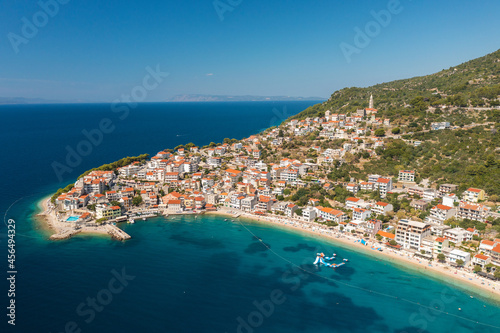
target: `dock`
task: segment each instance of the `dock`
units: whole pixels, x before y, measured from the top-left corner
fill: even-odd
[[[107,226],[106,224],[106,230],[114,239],[121,240],[126,240],[131,239],[131,236],[126,233],[126,232],[112,224],[108,224]]]
[[[79,233],[81,231],[79,230],[72,229],[70,230],[64,230],[50,236],[50,239],[53,240],[60,240],[67,239]]]

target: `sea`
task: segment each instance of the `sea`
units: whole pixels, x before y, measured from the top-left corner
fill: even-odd
[[[369,250],[360,252],[342,244],[316,236],[255,221],[213,215],[157,218],[119,226],[133,237],[127,242],[114,241],[105,236],[82,235],[63,241],[48,241],[50,233],[36,217],[41,199],[74,181],[84,171],[125,157],[148,153],[152,155],[161,150],[190,142],[200,146],[230,138],[242,139],[277,124],[319,101],[281,102],[145,103],[133,105],[89,104],[0,105],[0,153],[2,157],[0,199],[0,253],[3,281],[0,285],[1,332],[227,332],[248,333],[271,332],[408,332],[500,332],[500,306],[484,293],[396,264],[372,255]],[[337,255],[336,263],[348,258],[345,265],[334,269],[312,265],[317,252]],[[15,247],[6,235],[9,222],[16,227]],[[9,305],[15,299],[15,325],[8,324]],[[8,254],[15,248],[15,262],[8,262]],[[15,274],[15,283],[7,279]]]

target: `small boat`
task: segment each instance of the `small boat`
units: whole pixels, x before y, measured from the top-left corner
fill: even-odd
[[[141,219],[144,221],[147,219],[144,217]]]
[[[227,217],[224,221],[228,221]]]
[[[132,218],[128,220],[128,223],[133,224],[135,223],[134,218],[133,220]]]

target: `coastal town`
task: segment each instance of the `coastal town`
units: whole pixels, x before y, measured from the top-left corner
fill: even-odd
[[[462,190],[463,185],[432,182],[419,176],[419,170],[400,169],[396,175],[368,173],[365,178],[359,179],[347,174],[332,180],[328,175],[351,163],[356,154],[366,160],[375,159],[393,140],[401,140],[412,146],[419,146],[423,142],[403,139],[389,119],[379,118],[371,96],[369,106],[349,115],[326,111],[322,117],[288,120],[280,125],[241,140],[225,139],[223,143],[199,147],[189,144],[158,152],[155,156],[136,160],[128,164],[108,170],[95,169],[84,174],[73,184],[46,201],[44,214],[56,232],[51,239],[64,239],[80,232],[94,232],[108,234],[121,241],[131,238],[116,225],[163,215],[221,213],[237,217],[243,216],[361,242],[373,250],[397,253],[429,266],[436,262],[450,270],[474,273],[489,284],[500,278],[500,237],[493,225],[500,220],[499,205],[483,189],[470,187]],[[449,122],[432,123],[430,131],[454,131]],[[305,147],[300,144],[306,138],[314,144]]]

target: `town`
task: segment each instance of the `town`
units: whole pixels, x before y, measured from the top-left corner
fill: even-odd
[[[488,193],[481,189],[471,187],[461,192],[459,184],[440,184],[419,178],[419,170],[400,169],[397,175],[368,174],[366,178],[359,179],[343,174],[333,180],[326,176],[351,163],[356,153],[364,159],[375,159],[391,140],[403,140],[399,128],[392,126],[390,120],[378,118],[372,95],[368,106],[349,116],[326,111],[322,117],[289,120],[278,126],[241,140],[229,139],[200,148],[191,143],[162,151],[150,158],[145,156],[128,164],[108,170],[94,170],[82,175],[75,184],[59,191],[52,199],[49,208],[54,220],[53,226],[60,231],[53,239],[65,238],[79,231],[102,230],[121,240],[131,237],[115,226],[120,222],[132,223],[136,220],[160,215],[193,214],[212,212],[222,212],[302,225],[302,228],[332,232],[371,241],[380,250],[402,251],[420,260],[438,261],[449,266],[475,272],[492,279],[500,278],[500,240],[491,224],[500,222],[497,203],[488,200]],[[453,131],[453,127],[448,122],[432,123],[430,131]],[[306,137],[317,145],[301,146]],[[422,141],[406,140],[411,146],[420,146]]]

